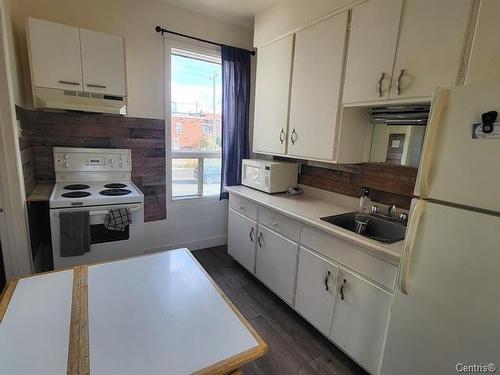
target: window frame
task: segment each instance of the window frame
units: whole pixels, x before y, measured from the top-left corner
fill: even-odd
[[[211,195],[204,195],[203,177],[204,173],[204,160],[208,158],[215,159],[222,159],[222,151],[177,151],[172,149],[173,138],[172,133],[171,80],[171,55],[179,55],[209,62],[221,64],[221,56],[220,47],[201,42],[186,40],[186,38],[172,36],[170,37],[164,37],[165,71],[165,104],[166,112],[165,121],[167,173],[167,195],[170,202],[175,202],[187,200],[212,199],[219,199],[219,194]],[[198,160],[197,195],[173,196],[173,192],[172,163],[174,159],[194,159]]]

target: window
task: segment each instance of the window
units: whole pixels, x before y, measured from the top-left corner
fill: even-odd
[[[172,199],[178,198],[217,196],[220,192],[221,166],[221,96],[222,90],[220,54],[215,51],[203,54],[189,50],[171,49],[171,101],[172,155]]]

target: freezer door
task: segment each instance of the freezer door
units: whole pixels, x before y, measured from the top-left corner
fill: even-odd
[[[500,276],[498,269],[500,262],[500,217],[479,213],[427,202],[421,200],[416,206],[420,213],[419,225],[408,230],[415,233],[414,241],[405,248],[405,258],[412,249],[408,265],[408,295],[397,290],[393,302],[381,373],[387,375],[455,374],[457,364],[487,364],[493,362],[499,367],[500,329],[500,300],[499,296]]]
[[[500,189],[500,139],[472,139],[472,125],[481,122],[481,115],[485,112],[494,110],[500,112],[500,84],[495,85],[476,85],[457,87],[446,89],[438,89],[434,96],[429,123],[427,127],[424,145],[415,192],[416,196],[473,207],[500,212],[500,200],[498,196]]]

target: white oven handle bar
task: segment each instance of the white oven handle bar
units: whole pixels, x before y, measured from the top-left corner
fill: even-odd
[[[89,211],[89,215],[91,216],[104,215],[109,213],[109,209],[107,210],[93,211]],[[116,207],[119,208],[127,208],[129,209],[131,213],[138,211],[141,209],[141,206],[136,206],[134,207]],[[56,217],[58,217],[59,216],[59,212],[55,212],[52,214]],[[80,211],[85,211],[83,210],[82,210]]]

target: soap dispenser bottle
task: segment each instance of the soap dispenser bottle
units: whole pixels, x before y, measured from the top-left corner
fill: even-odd
[[[367,188],[363,188],[363,192],[361,197],[360,200],[360,205],[359,212],[365,214],[369,214],[371,209],[372,202],[371,202],[369,190]]]

